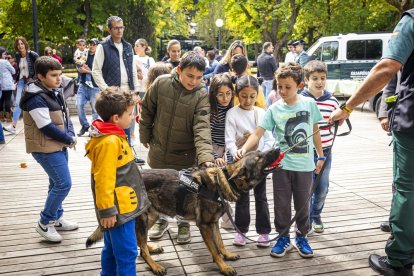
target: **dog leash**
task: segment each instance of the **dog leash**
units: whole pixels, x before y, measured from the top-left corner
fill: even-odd
[[[302,208],[297,211],[294,216],[286,227],[274,238],[269,240],[269,242],[277,240],[281,236],[285,235],[289,233],[290,228],[296,220],[299,215],[305,210],[305,207],[309,202],[314,192],[317,188],[319,184],[324,170],[326,166],[326,162],[325,161],[322,167],[314,182],[314,184],[306,201]],[[352,126],[349,119],[345,119],[349,130],[341,134],[337,134],[339,126],[339,122],[337,121],[331,124],[324,127],[330,127],[329,131],[334,135],[333,136],[332,143],[326,156],[327,159],[331,154],[332,148],[334,144],[335,140],[337,136],[345,136],[350,134],[352,130]],[[217,185],[220,198],[225,207],[225,211],[236,232],[240,234],[245,238],[250,241],[256,242],[256,241],[248,237],[238,229],[234,222],[229,210],[229,204],[225,201],[221,190],[220,185]],[[284,154],[306,141],[311,137],[320,131],[320,128],[306,138],[295,144],[286,150],[283,154],[282,158],[278,157],[278,159],[273,163],[280,163],[284,156]],[[215,175],[215,180],[218,184],[218,177],[219,176]],[[334,132],[332,133],[331,130],[332,125],[334,128]]]

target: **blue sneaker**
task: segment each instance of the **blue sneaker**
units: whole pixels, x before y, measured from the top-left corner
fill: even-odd
[[[313,252],[310,246],[306,237],[304,236],[296,236],[295,241],[295,246],[297,249],[300,255],[301,256],[305,258],[309,258],[313,257]]]
[[[290,237],[288,236],[281,236],[273,247],[271,251],[270,255],[274,257],[283,257],[286,253],[286,252],[291,250],[293,247],[290,241]]]

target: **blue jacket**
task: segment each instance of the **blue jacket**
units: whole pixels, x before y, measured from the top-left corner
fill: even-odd
[[[102,68],[102,74],[105,81],[108,86],[121,86],[121,78],[120,61],[119,52],[110,36],[101,44],[103,48],[105,57],[104,62]],[[133,79],[133,56],[134,56],[131,44],[126,41],[122,38],[121,42],[123,45],[123,61],[125,65],[128,77],[128,83],[131,90],[134,91],[135,89]]]
[[[11,75],[15,74],[15,70],[11,64],[6,60],[4,59],[0,59],[0,90],[3,91],[10,90],[14,90],[14,85],[13,76]]]

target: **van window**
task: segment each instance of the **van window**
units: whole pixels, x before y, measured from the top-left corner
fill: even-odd
[[[317,49],[316,49],[312,55],[312,56],[314,60],[327,61],[336,61],[338,57],[338,42],[336,41],[330,41],[322,43]]]
[[[373,60],[380,59],[382,56],[382,40],[378,39],[376,40],[352,40],[347,42],[347,59],[350,60]]]

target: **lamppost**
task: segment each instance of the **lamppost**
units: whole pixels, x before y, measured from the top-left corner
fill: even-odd
[[[224,21],[220,18],[215,21],[215,24],[218,28],[218,50],[222,49],[221,48],[221,28],[224,24]]]
[[[38,42],[38,33],[37,16],[37,5],[36,0],[32,0],[32,16],[33,32],[34,48],[35,52],[39,53]]]
[[[190,31],[192,43],[192,51],[194,48],[194,35],[196,32],[197,23],[191,22],[190,25]]]

